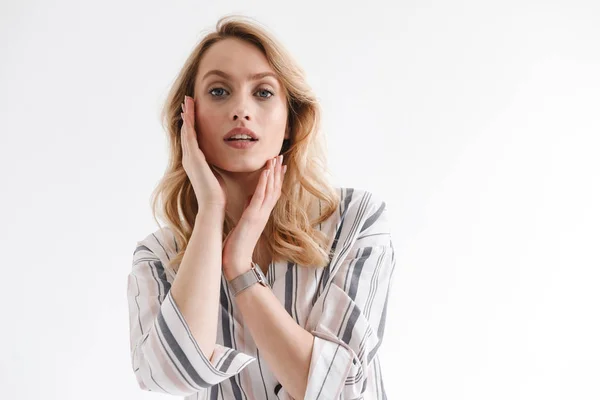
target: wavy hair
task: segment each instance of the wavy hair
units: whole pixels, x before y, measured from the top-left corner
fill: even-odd
[[[165,219],[175,238],[177,255],[170,260],[168,267],[177,272],[190,238],[198,209],[198,204],[192,186],[182,165],[182,153],[180,133],[182,124],[180,107],[185,95],[193,97],[197,70],[204,54],[213,44],[228,38],[236,38],[253,44],[263,53],[282,83],[287,101],[290,139],[285,139],[280,153],[283,157],[283,161],[288,167],[280,198],[271,213],[260,240],[270,252],[274,260],[287,260],[309,267],[324,267],[329,263],[331,238],[315,227],[334,213],[340,202],[339,193],[327,180],[325,143],[320,132],[321,109],[314,94],[306,81],[303,69],[299,67],[278,41],[257,23],[245,17],[231,15],[220,18],[216,25],[216,30],[205,35],[192,51],[171,87],[161,113],[161,122],[168,136],[169,158],[166,171],[151,195],[152,216],[160,228],[157,215]],[[223,225],[223,240],[234,227],[231,217],[226,214]],[[260,245],[255,247],[253,259],[257,258]],[[311,215],[310,209],[317,209],[318,213]]]

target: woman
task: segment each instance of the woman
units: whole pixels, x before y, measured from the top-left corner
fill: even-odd
[[[320,108],[300,69],[281,45],[256,23],[241,17],[225,17],[194,49],[170,92],[163,114],[170,145],[170,164],[153,197],[154,219],[159,209],[168,224],[137,243],[128,280],[132,366],[141,389],[184,396],[188,399],[386,399],[378,353],[383,338],[388,299],[395,263],[385,203],[365,190],[332,187],[324,177],[326,172],[323,141],[319,134]]]

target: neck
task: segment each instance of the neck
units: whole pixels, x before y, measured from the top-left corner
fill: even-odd
[[[227,195],[226,210],[227,214],[232,218],[235,223],[240,219],[249,198],[254,195],[262,170],[263,169],[251,172],[232,172],[223,170],[216,167],[215,168],[222,177],[226,187],[226,197]]]

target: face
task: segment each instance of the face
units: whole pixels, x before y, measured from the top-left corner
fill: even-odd
[[[290,138],[286,131],[288,112],[284,89],[273,70],[260,50],[250,43],[231,38],[215,43],[206,51],[200,63],[195,84],[195,106],[196,128],[199,145],[209,163],[224,171],[235,172],[253,172],[262,168],[268,159],[275,157],[280,153],[284,138]],[[224,138],[231,128],[243,126],[253,131],[259,139],[248,148],[238,149],[230,146]],[[269,72],[274,75],[256,77],[251,76]]]

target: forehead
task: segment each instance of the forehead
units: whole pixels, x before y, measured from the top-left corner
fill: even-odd
[[[274,72],[270,66],[264,54],[253,44],[239,39],[231,38],[227,38],[212,45],[204,54],[200,62],[198,70],[198,78],[201,79],[207,71],[218,69],[222,70],[234,76],[234,78],[240,79],[254,73],[261,72]]]

